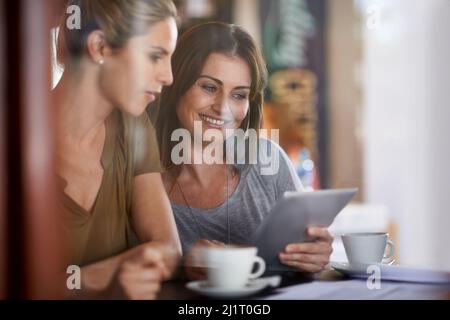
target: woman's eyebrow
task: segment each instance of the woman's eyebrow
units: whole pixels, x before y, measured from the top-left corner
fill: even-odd
[[[220,85],[223,85],[223,82],[220,80],[210,76],[206,75],[200,75],[199,78],[206,78],[212,80]]]
[[[247,86],[239,86],[234,88],[235,90],[237,89],[241,90],[239,89],[246,89],[251,90],[251,87]]]
[[[156,50],[160,51],[160,53],[164,55],[168,55],[168,51],[162,47],[158,46],[151,46],[150,48],[154,50]]]
[[[200,75],[199,78],[206,78],[212,80],[222,86],[223,84],[224,83],[220,80],[216,78],[206,75]],[[234,88],[234,90],[239,89],[249,89],[250,91],[251,87],[247,86],[238,86]]]

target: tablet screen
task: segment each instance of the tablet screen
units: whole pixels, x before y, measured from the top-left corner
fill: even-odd
[[[315,241],[306,235],[306,228],[309,226],[316,226],[329,227],[338,213],[347,205],[356,193],[358,189],[332,189],[310,192],[292,192],[286,193],[284,197],[279,200],[262,222],[253,235],[251,243],[258,247],[258,256],[260,256],[265,260],[268,271],[282,271],[291,270],[293,269],[279,262],[278,255],[288,244],[309,241]]]

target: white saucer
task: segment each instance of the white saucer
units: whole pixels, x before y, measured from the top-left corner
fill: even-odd
[[[363,273],[362,274],[367,276],[367,268],[370,266],[375,265],[380,267],[381,268],[387,266],[393,266],[395,262],[396,261],[393,261],[389,263],[381,263],[365,264],[359,263],[361,264],[352,264],[345,262],[331,262],[331,267],[336,270],[343,273],[348,274],[354,275]]]
[[[340,262],[331,262],[331,267],[337,271],[345,275],[356,278],[362,278],[367,279],[373,273],[374,269],[368,269],[368,267],[374,265],[379,267],[381,280],[423,283],[448,284],[450,283],[450,273],[442,271],[430,270],[390,264],[385,264],[381,263],[377,264],[352,264]]]
[[[276,287],[281,283],[281,277],[277,276],[272,277],[260,278],[251,280],[250,279],[248,284],[244,287],[237,289],[227,289],[209,286],[206,280],[196,281],[192,281],[186,284],[187,288],[198,293],[209,297],[218,298],[239,298],[249,296],[261,291],[269,286]]]

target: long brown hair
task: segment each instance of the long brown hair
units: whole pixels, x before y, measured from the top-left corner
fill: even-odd
[[[264,90],[267,84],[267,69],[261,51],[249,34],[239,26],[218,22],[211,22],[192,27],[180,37],[172,59],[172,66],[174,81],[172,86],[164,88],[157,104],[148,109],[150,116],[156,129],[161,155],[162,164],[168,170],[175,166],[171,160],[171,152],[176,143],[171,141],[171,135],[174,130],[181,127],[176,111],[177,104],[183,96],[191,87],[199,77],[204,64],[212,53],[221,53],[242,58],[249,66],[252,80],[250,92],[249,112],[240,127],[245,130],[250,128],[258,131],[262,122]]]

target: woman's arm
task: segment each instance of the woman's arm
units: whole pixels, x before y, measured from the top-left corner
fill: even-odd
[[[133,181],[132,204],[132,225],[139,239],[143,243],[147,243],[147,246],[157,249],[162,253],[163,259],[172,274],[177,267],[181,256],[181,246],[170,204],[161,177],[160,173],[149,173],[135,176]]]

